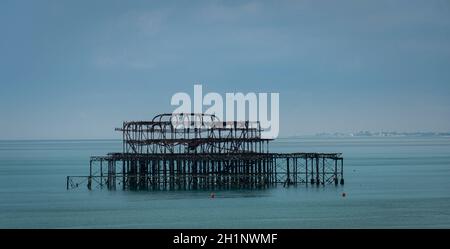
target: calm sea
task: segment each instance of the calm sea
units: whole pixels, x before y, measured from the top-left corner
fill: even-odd
[[[295,152],[344,152],[345,186],[305,186],[252,191],[218,191],[215,199],[210,199],[208,191],[133,192],[98,190],[89,191],[85,188],[69,191],[65,189],[65,175],[87,175],[89,156],[121,150],[121,142],[112,140],[20,141],[0,141],[0,228],[133,228],[137,227],[150,228],[415,228],[450,227],[450,138],[422,137],[404,137],[400,138],[314,138],[278,139],[271,144],[272,151]],[[342,197],[344,191],[347,195]]]

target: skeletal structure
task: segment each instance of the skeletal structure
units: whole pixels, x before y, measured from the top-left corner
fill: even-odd
[[[122,132],[123,138],[123,151],[119,153],[110,153],[104,156],[94,156],[90,158],[89,176],[67,176],[67,188],[72,189],[81,186],[85,182],[89,189],[105,187],[109,189],[149,190],[210,189],[248,188],[264,188],[280,184],[287,186],[302,184],[324,185],[329,183],[344,184],[343,173],[343,159],[341,153],[269,153],[269,139],[261,138],[261,128],[258,122],[222,122],[213,115],[187,113],[182,114],[161,114],[156,116],[150,121],[138,121],[124,122],[122,128],[115,129]]]

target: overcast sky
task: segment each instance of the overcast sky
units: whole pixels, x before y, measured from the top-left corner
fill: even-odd
[[[122,121],[150,119],[159,112],[171,112],[170,99],[173,94],[181,91],[193,93],[193,83],[202,83],[204,92],[280,92],[281,136],[330,132],[349,132],[361,130],[384,131],[450,131],[450,1],[134,1],[42,1],[0,0],[0,139],[73,138],[112,138],[119,137],[113,129],[120,126]]]

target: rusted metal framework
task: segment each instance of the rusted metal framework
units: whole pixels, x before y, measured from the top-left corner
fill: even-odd
[[[123,134],[123,151],[119,153],[110,153],[104,156],[94,156],[90,158],[89,176],[67,176],[67,189],[77,188],[85,183],[89,189],[98,188],[140,190],[156,190],[167,189],[171,190],[194,189],[263,188],[280,184],[287,186],[302,184],[313,184],[317,185],[334,184],[344,184],[343,171],[343,158],[341,153],[269,153],[269,140],[261,137],[261,127],[259,122],[222,122],[213,115],[191,113],[187,114],[164,114],[158,115],[150,121],[140,121],[124,122],[122,128],[116,128]]]
[[[124,122],[122,128],[115,129],[122,132],[123,136],[123,153],[170,154],[179,154],[218,153],[222,154],[235,153],[261,153],[268,150],[268,139],[261,139],[261,128],[259,122],[220,122],[214,115],[202,114],[161,114],[154,117],[152,121],[140,121]]]

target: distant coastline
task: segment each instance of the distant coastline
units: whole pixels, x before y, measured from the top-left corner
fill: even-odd
[[[450,132],[412,132],[382,131],[374,132],[368,131],[358,131],[360,132],[350,133],[343,133],[339,132],[331,133],[318,133],[313,136],[317,137],[450,137]]]
[[[335,132],[333,133],[329,132],[325,132],[313,134],[306,135],[306,134],[302,135],[282,136],[278,137],[281,139],[304,138],[308,138],[306,137],[313,138],[315,137],[320,138],[343,138],[360,137],[364,138],[365,137],[387,137],[385,138],[394,137],[435,137],[450,138],[450,132],[408,132],[386,131],[375,132],[373,131],[360,131],[356,132]]]
[[[442,138],[450,137],[450,132],[405,132],[389,131],[387,132],[383,131],[379,132],[365,131],[359,131],[357,132],[335,132],[333,133],[329,132],[325,132],[313,134],[304,134],[294,135],[280,136],[276,139],[308,138],[306,137],[312,138],[316,137],[323,138],[339,138],[362,137],[444,137]],[[0,142],[30,142],[34,141],[57,142],[62,141],[69,142],[92,141],[122,141],[122,138],[27,138],[12,138],[4,139],[0,138]]]

